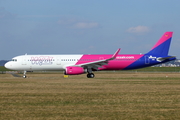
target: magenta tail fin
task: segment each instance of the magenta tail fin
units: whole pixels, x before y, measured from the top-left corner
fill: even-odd
[[[165,56],[168,55],[169,50],[172,36],[173,34],[173,32],[165,32],[161,38],[159,40],[147,54],[150,54],[163,55]]]

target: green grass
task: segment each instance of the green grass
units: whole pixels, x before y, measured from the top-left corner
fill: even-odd
[[[5,68],[4,66],[0,66],[0,71],[10,71],[10,70]]]
[[[103,74],[96,72],[96,78],[92,79],[88,79],[85,75],[69,76],[69,78],[63,78],[61,74],[29,74],[27,79],[19,78],[14,77],[8,74],[1,74],[0,77],[0,119],[15,119],[22,120],[35,119],[42,120],[46,119],[75,120],[79,120],[83,119],[88,120],[112,120],[117,120],[122,119],[135,120],[133,119],[142,120],[159,120],[180,119],[180,73],[168,73],[168,75],[163,73],[153,73],[155,74],[147,73],[118,73],[120,72]]]
[[[145,72],[180,72],[180,67],[146,67],[148,68],[144,68],[133,70],[131,71]]]

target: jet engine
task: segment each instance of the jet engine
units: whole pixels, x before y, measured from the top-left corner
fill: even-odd
[[[75,75],[82,74],[87,72],[87,70],[81,67],[80,67],[68,66],[70,67],[66,67],[65,74],[68,75]]]

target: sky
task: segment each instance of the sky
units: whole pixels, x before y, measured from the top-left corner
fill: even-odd
[[[119,48],[121,48],[120,54],[132,54],[147,53],[162,35],[167,31],[172,31],[174,32],[169,53],[170,55],[174,55],[180,58],[180,13],[179,15],[180,7],[180,0],[110,0],[39,0],[0,0],[0,60],[8,60],[18,55],[29,54],[113,54]]]

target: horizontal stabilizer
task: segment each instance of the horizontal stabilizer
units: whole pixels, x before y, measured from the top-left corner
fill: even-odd
[[[163,57],[157,58],[158,59],[156,60],[161,62],[168,59],[172,58],[176,58],[176,56],[171,56],[167,57]]]

